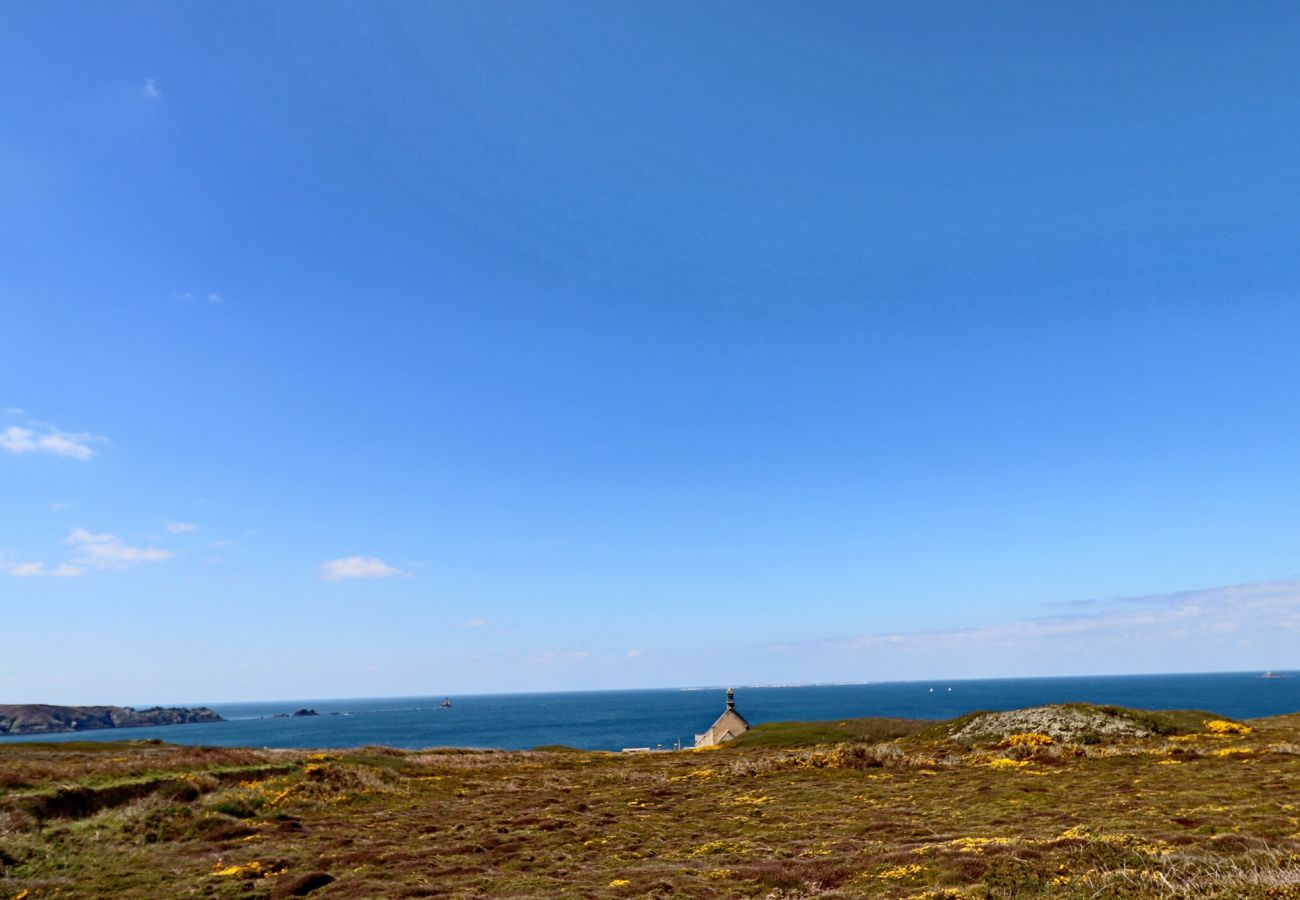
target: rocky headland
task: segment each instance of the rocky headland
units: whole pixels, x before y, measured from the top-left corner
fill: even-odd
[[[0,735],[32,735],[111,728],[123,728],[224,721],[221,716],[206,707],[192,708],[169,708],[155,707],[139,710],[129,707],[107,706],[60,706],[41,704],[0,705]]]

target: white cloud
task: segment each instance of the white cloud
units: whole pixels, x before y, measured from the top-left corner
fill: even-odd
[[[95,452],[90,444],[105,440],[101,437],[85,433],[71,433],[49,426],[28,427],[10,426],[0,432],[0,447],[12,453],[44,452],[59,456],[83,460],[91,458]]]
[[[480,618],[472,618],[463,623],[464,627],[469,628],[478,628],[485,627],[489,624],[487,620]]]
[[[22,416],[27,412],[22,408],[18,407],[5,407],[2,411],[5,415]]]
[[[146,99],[155,100],[162,98],[162,94],[155,79],[151,78],[146,78],[141,93]]]
[[[354,556],[324,562],[320,565],[322,579],[331,581],[360,578],[384,578],[407,574],[401,570],[373,557]]]
[[[216,304],[221,303],[223,298],[218,293],[214,292],[209,292],[206,296],[208,302]]]
[[[198,527],[195,523],[187,522],[168,522],[164,524],[165,530],[173,534],[178,534],[187,533],[195,531]]]
[[[9,568],[10,574],[17,577],[74,577],[82,575],[84,570],[80,567],[65,563],[51,569],[47,569],[44,563],[18,563]]]
[[[120,569],[147,562],[159,562],[172,558],[175,554],[171,551],[155,547],[140,547],[130,546],[117,536],[110,534],[95,534],[78,527],[70,533],[66,541],[78,548],[73,563],[99,569]]]
[[[68,504],[61,502],[56,502],[51,504],[51,510],[57,512],[58,512],[68,509]]]
[[[637,658],[642,655],[642,651],[639,649],[634,649],[627,651],[626,656],[631,659]]]

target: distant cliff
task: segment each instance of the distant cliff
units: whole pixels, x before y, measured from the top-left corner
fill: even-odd
[[[140,710],[132,708],[112,706],[79,706],[73,707],[38,704],[0,705],[0,735],[41,734],[111,728],[138,727],[224,721],[219,715],[206,707],[189,709],[156,707]]]

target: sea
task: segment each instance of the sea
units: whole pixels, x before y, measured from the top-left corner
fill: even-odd
[[[558,745],[593,750],[688,748],[725,708],[725,687],[491,694],[361,699],[294,699],[270,702],[194,703],[215,709],[225,722],[93,731],[0,739],[36,741],[158,739],[177,744],[279,748],[343,748],[372,745],[406,748],[449,747],[519,749]],[[1201,709],[1234,719],[1261,717],[1300,711],[1300,672],[1246,673],[1138,675],[793,685],[735,685],[737,710],[753,725],[771,721],[828,720],[874,716],[939,720],[978,710],[1004,710],[1044,704],[1080,701],[1152,709]],[[317,717],[276,717],[303,708],[316,710]]]

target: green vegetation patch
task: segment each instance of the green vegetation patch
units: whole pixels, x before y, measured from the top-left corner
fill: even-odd
[[[850,742],[874,742],[891,740],[920,733],[933,724],[927,721],[886,718],[858,718],[827,721],[766,723],[757,726],[728,744],[734,748],[791,748]]]

